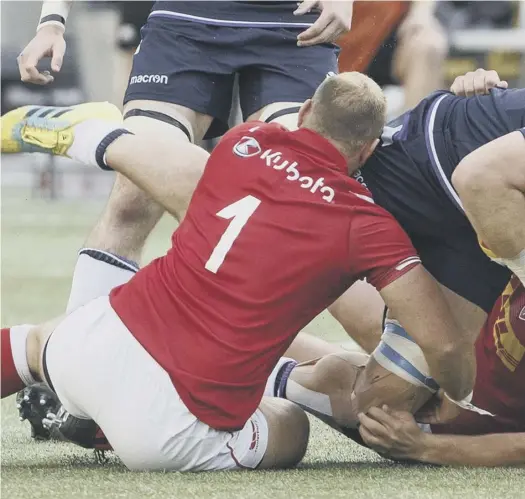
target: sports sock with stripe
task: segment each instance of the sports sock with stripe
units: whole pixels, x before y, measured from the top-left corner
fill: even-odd
[[[105,251],[88,248],[83,248],[79,253],[73,276],[72,285],[66,312],[69,313],[92,300],[102,296],[108,295],[112,289],[129,281],[138,270],[139,266],[134,262]]]
[[[290,373],[297,364],[297,362],[290,358],[281,357],[274,368],[267,381],[264,393],[264,396],[273,397],[286,398],[285,394],[286,390],[286,383]]]
[[[26,386],[36,382],[31,373],[29,367],[27,360],[27,338],[32,325],[21,325],[8,328],[1,328],[1,397],[3,398],[18,392]]]

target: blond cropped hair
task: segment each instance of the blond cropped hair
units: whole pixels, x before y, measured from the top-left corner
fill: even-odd
[[[386,122],[386,99],[380,87],[370,78],[360,72],[347,72],[329,77],[318,87],[312,99],[312,108],[303,125],[316,131],[337,144],[346,155],[351,156],[356,153],[366,144],[379,137]]]

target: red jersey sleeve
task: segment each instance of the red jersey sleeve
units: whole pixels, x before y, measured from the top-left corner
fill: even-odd
[[[379,291],[409,271],[421,262],[408,236],[393,217],[381,208],[372,204],[370,207],[358,211],[351,222],[349,239],[350,267],[352,272],[359,278],[364,278]]]

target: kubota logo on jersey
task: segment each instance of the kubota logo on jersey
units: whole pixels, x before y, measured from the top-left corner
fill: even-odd
[[[519,319],[525,321],[525,307],[524,306],[520,312],[519,317]]]
[[[267,149],[258,157],[268,166],[278,171],[282,171],[287,174],[286,179],[293,182],[297,180],[301,188],[307,189],[312,193],[320,193],[324,201],[333,202],[335,194],[334,189],[324,184],[324,178],[322,177],[315,179],[308,176],[302,176],[299,170],[299,164],[295,161],[290,163],[288,160],[283,159],[282,153],[271,149]],[[261,148],[258,143],[254,141],[257,147]],[[258,153],[253,153],[249,156],[254,156]],[[237,146],[233,150],[240,155],[236,150]],[[248,139],[246,136],[243,140]],[[238,146],[242,141],[237,144]]]
[[[234,146],[233,150],[235,154],[241,157],[250,157],[255,156],[261,153],[261,148],[257,140],[252,137],[245,136]]]

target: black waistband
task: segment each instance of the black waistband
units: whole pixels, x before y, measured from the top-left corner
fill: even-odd
[[[46,360],[48,344],[51,337],[52,336],[49,336],[44,347],[42,355],[42,362],[43,374],[45,379],[44,380],[52,391],[56,393],[56,390],[55,390],[50,377],[47,365],[47,360]]]

